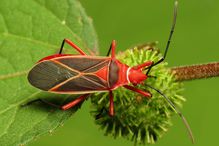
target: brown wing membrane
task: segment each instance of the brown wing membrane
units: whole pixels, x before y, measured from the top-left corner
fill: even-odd
[[[56,63],[48,60],[49,61],[44,61],[39,63],[33,67],[31,71],[29,72],[28,77],[29,82],[34,86],[42,90],[48,91],[48,90],[64,81],[77,75],[78,75],[78,73],[71,70],[67,69],[59,64]]]
[[[109,67],[111,60],[109,57],[93,57],[85,56],[81,57],[75,56],[70,56],[66,57],[54,58],[53,59],[45,61],[39,63],[35,66],[33,68],[29,73],[28,78],[29,82],[34,86],[42,90],[59,93],[73,94],[84,93],[84,92],[89,93],[96,91],[100,91],[107,90],[108,86],[108,81],[106,81],[94,74],[96,72],[107,66],[108,67]]]
[[[57,92],[76,92],[81,91],[86,92],[102,90],[106,90],[107,88],[107,87],[106,83],[103,83],[99,78],[94,75],[85,75],[83,76],[82,76],[75,78],[72,79],[58,87],[53,89],[52,91]]]
[[[84,57],[70,56],[71,57],[66,57],[54,59],[57,61],[65,65],[69,66],[69,67],[78,71],[83,72],[89,73],[94,72],[105,66],[109,64],[110,60],[110,58],[108,57],[92,57],[92,58],[88,56]]]

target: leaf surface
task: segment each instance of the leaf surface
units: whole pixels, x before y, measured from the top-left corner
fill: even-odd
[[[62,104],[73,97],[69,96],[52,94],[43,92],[33,87],[28,83],[27,74],[33,65],[39,60],[44,57],[58,52],[63,39],[67,38],[71,40],[86,52],[90,52],[88,48],[90,48],[95,52],[97,52],[97,38],[90,18],[86,14],[80,3],[76,0],[60,0],[56,1],[52,0],[1,0],[0,3],[0,90],[0,146],[12,146],[25,144],[41,135],[52,131],[59,126],[75,112],[78,107],[68,111],[61,111],[44,104],[36,103],[26,106],[20,106],[30,100],[41,98],[50,100],[58,104]],[[70,47],[66,47],[66,53],[75,53]]]

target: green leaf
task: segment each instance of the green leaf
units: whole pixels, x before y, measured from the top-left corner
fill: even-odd
[[[0,3],[0,90],[0,145],[3,146],[20,145],[25,144],[30,141],[43,134],[51,132],[59,126],[75,112],[79,106],[69,111],[61,111],[40,103],[34,103],[34,104],[22,107],[21,105],[30,100],[40,98],[44,98],[60,104],[68,100],[73,98],[69,96],[51,94],[40,91],[29,84],[27,80],[27,74],[29,69],[40,59],[44,57],[58,52],[61,43],[64,38],[68,38],[71,40],[84,50],[88,52],[90,47],[95,52],[97,52],[97,38],[90,18],[87,17],[83,8],[77,0],[60,0],[56,1],[52,0],[1,0]],[[74,50],[67,47],[67,52]],[[72,51],[71,53],[76,53]]]

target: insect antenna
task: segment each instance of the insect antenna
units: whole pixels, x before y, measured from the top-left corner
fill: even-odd
[[[180,117],[182,120],[186,128],[190,138],[192,142],[193,143],[194,143],[194,139],[192,131],[186,119],[182,113],[180,111],[173,103],[174,102],[170,102],[172,101],[164,94],[159,90],[147,84],[146,85],[146,86],[154,90],[164,97],[166,100],[172,107]]]
[[[172,24],[170,33],[168,39],[165,50],[164,55],[160,60],[153,64],[148,68],[145,69],[148,69],[146,73],[146,75],[148,75],[152,67],[157,65],[164,61],[167,55],[167,54],[171,41],[175,28],[177,17],[178,3],[178,1],[175,1],[174,10],[174,14]]]

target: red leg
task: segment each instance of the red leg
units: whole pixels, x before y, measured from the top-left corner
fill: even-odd
[[[148,92],[146,92],[141,90],[128,85],[126,85],[122,86],[129,90],[136,92],[148,98],[151,98],[153,96]]]
[[[79,103],[86,99],[86,97],[90,95],[91,94],[85,94],[83,95],[82,95],[76,99],[70,102],[69,103],[62,106],[58,105],[48,101],[41,99],[36,99],[22,105],[23,106],[31,105],[32,104],[36,102],[41,102],[43,103],[59,109],[66,110],[73,107]]]
[[[113,40],[107,54],[108,57],[110,53],[111,50],[112,52],[111,53],[111,57],[114,58],[115,58],[115,52],[116,44],[115,40]]]
[[[61,54],[65,43],[67,43],[77,51],[82,55],[86,55],[87,54],[83,51],[75,44],[68,39],[64,39],[61,46],[59,53],[60,54]]]
[[[109,114],[110,116],[114,116],[114,107],[113,94],[111,90],[109,93],[110,98],[109,102],[110,100],[109,110]]]
[[[137,69],[141,69],[145,67],[151,66],[153,63],[153,61],[149,61],[145,62],[143,64],[139,64],[139,65],[133,67],[133,68],[139,70]]]
[[[61,108],[62,110],[66,110],[73,107],[84,100],[85,100],[88,95],[91,95],[89,94],[86,94],[82,95],[74,100],[65,105],[64,104]]]

